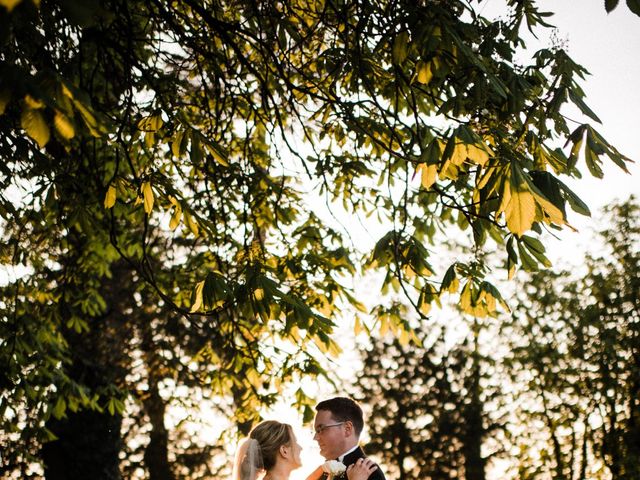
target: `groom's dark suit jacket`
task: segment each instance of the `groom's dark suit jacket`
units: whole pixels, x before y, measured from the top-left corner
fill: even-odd
[[[359,447],[352,452],[345,456],[342,462],[347,467],[352,464],[353,464],[360,458],[364,458],[366,456],[362,449]],[[369,480],[385,480],[385,476],[379,466],[369,477]],[[346,473],[344,475],[345,480],[347,478]]]

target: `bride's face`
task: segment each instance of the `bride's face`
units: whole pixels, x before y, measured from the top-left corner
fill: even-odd
[[[295,468],[299,468],[302,465],[301,460],[301,452],[302,448],[297,441],[297,440],[293,431],[291,431],[291,439],[290,443],[289,448],[291,455],[290,461],[295,465]]]

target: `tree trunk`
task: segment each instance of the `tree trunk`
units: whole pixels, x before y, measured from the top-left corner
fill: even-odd
[[[164,422],[166,409],[166,404],[159,391],[159,384],[163,377],[160,373],[163,367],[161,358],[157,355],[152,326],[152,318],[143,318],[139,320],[142,340],[141,347],[144,352],[144,357],[148,374],[149,391],[147,396],[143,398],[143,406],[151,425],[150,439],[144,453],[144,462],[149,474],[149,480],[174,480],[174,475],[168,460],[168,448],[169,436]]]
[[[483,406],[481,396],[480,376],[481,376],[479,361],[480,353],[479,354],[478,333],[474,337],[473,365],[472,363],[471,374],[468,382],[470,397],[470,403],[465,407],[463,416],[465,423],[463,430],[463,451],[466,480],[485,480],[485,461],[481,454],[481,449],[485,433],[483,425]]]
[[[119,480],[121,476],[119,468],[119,455],[121,447],[120,429],[121,423],[121,417],[117,415],[112,416],[106,413],[85,410],[75,413],[68,414],[66,418],[49,422],[48,427],[59,439],[43,445],[41,453],[44,465],[45,479],[50,480]]]
[[[157,382],[153,382],[150,386],[149,396],[144,401],[144,407],[146,412],[149,417],[152,429],[150,433],[150,440],[144,454],[144,461],[149,473],[149,480],[174,480],[174,476],[169,464],[168,455],[168,433],[164,423],[165,411],[165,403],[159,393]]]
[[[41,452],[46,480],[104,480],[121,479],[119,455],[122,447],[121,430],[122,418],[117,412],[113,415],[105,408],[103,411],[83,410],[76,412],[67,411],[65,418],[48,420],[47,427],[58,438],[43,445]],[[67,331],[65,336],[69,345],[73,363],[66,372],[71,379],[89,388],[92,393],[102,392],[106,389],[122,385],[127,371],[127,346],[131,333],[126,325],[126,312],[132,307],[130,291],[122,287],[132,276],[121,261],[112,265],[112,278],[103,278],[100,292],[108,308],[102,317],[87,318],[91,331],[82,333]],[[103,407],[107,398],[102,397],[99,401]],[[79,297],[83,294],[76,292]]]
[[[481,454],[481,450],[484,433],[484,429],[482,423],[482,407],[479,403],[479,398],[475,398],[475,393],[471,404],[466,407],[464,416],[465,420],[465,424],[463,443],[463,450],[465,469],[465,480],[485,480],[485,461]]]

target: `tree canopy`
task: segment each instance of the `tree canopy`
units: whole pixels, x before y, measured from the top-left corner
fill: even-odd
[[[541,431],[529,430],[517,441],[523,447],[520,462],[520,478],[536,478],[544,471],[558,478],[594,478],[631,479],[639,476],[640,402],[640,307],[639,303],[640,231],[638,198],[633,196],[628,200],[610,205],[606,210],[606,225],[592,242],[599,247],[587,255],[583,266],[577,271],[566,270],[542,271],[533,275],[528,286],[522,289],[518,308],[514,311],[513,322],[504,331],[511,339],[509,362],[518,405],[515,415],[528,423],[541,425]],[[542,464],[534,459],[540,457],[549,459]]]
[[[561,179],[589,174],[602,177],[602,161],[612,161],[624,169],[627,161],[591,124],[570,122],[562,113],[564,104],[575,104],[593,123],[599,120],[586,104],[578,81],[587,73],[558,46],[537,51],[528,63],[515,61],[523,29],[546,29],[548,17],[532,0],[507,1],[510,13],[498,21],[481,17],[476,2],[332,0],[250,1],[3,0],[0,4],[0,213],[3,222],[1,264],[22,269],[2,286],[0,336],[2,429],[10,443],[7,472],[44,459],[46,476],[56,479],[55,454],[39,453],[43,440],[73,436],[73,421],[102,422],[96,432],[118,430],[127,397],[142,405],[168,384],[207,389],[245,429],[259,404],[273,402],[283,384],[322,371],[318,358],[338,350],[330,335],[343,306],[364,307],[352,294],[351,278],[366,271],[383,271],[384,288],[397,292],[424,320],[443,292],[459,292],[462,309],[476,315],[496,314],[501,295],[485,277],[483,266],[460,259],[446,268],[435,267],[442,235],[463,234],[478,248],[504,255],[507,272],[548,263],[538,233],[567,226],[567,208],[588,215],[588,207]],[[374,214],[389,229],[363,259],[345,229],[330,219],[338,209],[363,218]],[[395,303],[383,302],[372,311],[378,325],[398,331],[404,340],[415,339]],[[162,418],[162,405],[148,401],[145,412],[151,422]],[[295,402],[310,415],[309,400],[300,388]],[[168,440],[160,421],[153,425],[160,447]],[[117,462],[117,441],[110,442],[112,462]]]

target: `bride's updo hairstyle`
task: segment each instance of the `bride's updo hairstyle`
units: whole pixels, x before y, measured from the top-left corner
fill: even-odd
[[[290,425],[271,420],[260,422],[250,433],[249,438],[256,440],[259,445],[262,458],[262,468],[268,471],[274,467],[276,462],[278,452],[280,447],[284,445],[290,445],[292,436],[292,429]]]

